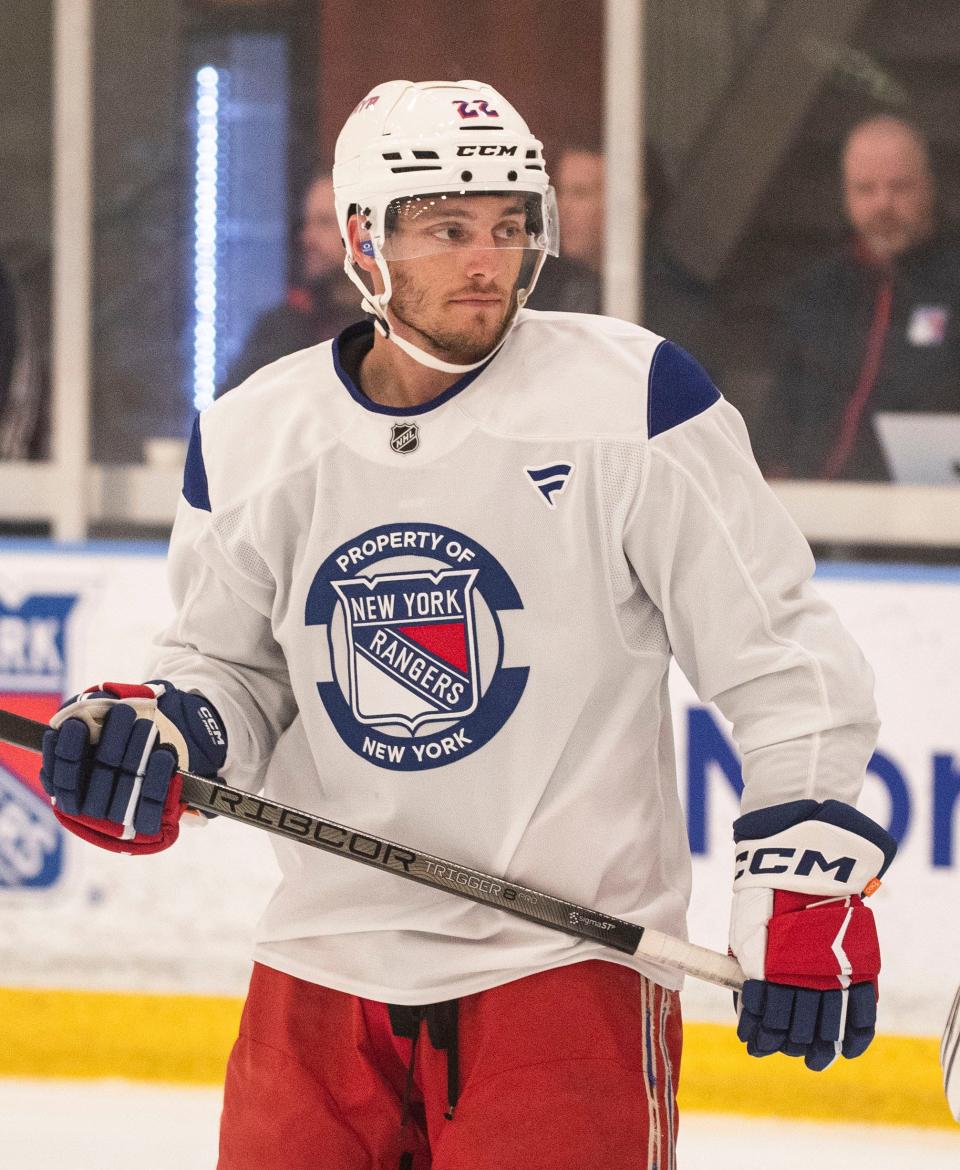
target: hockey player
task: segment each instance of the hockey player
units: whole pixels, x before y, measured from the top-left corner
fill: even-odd
[[[373,320],[264,368],[202,415],[194,430],[169,558],[178,617],[162,638],[155,683],[97,688],[65,706],[46,735],[43,780],[65,825],[105,847],[143,853],[171,845],[179,828],[177,763],[246,788],[674,934],[683,934],[691,867],[676,779],[666,676],[671,659],[734,724],[746,786],[736,836],[731,946],[749,978],[740,999],[739,1032],[754,1056],[783,1051],[816,1069],[863,1052],[873,1035],[879,958],[873,918],[860,896],[893,858],[893,840],[854,807],[877,733],[870,671],[850,637],[811,587],[812,555],[756,469],[741,420],[693,359],[670,342],[623,321],[523,309],[545,255],[557,251],[556,209],[539,142],[501,94],[477,82],[378,85],[353,111],[338,141],[334,181],[347,267]],[[661,967],[278,840],[282,880],[257,930],[254,973],[226,1081],[219,1170],[395,1169],[474,1170],[673,1167],[681,1032],[677,976]]]

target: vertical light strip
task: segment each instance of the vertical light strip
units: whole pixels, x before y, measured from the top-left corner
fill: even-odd
[[[193,400],[195,408],[201,411],[212,403],[216,386],[217,364],[217,271],[219,196],[219,122],[221,99],[221,75],[213,66],[204,66],[196,73],[196,133],[194,231],[194,295]]]

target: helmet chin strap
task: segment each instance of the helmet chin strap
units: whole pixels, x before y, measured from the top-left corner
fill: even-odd
[[[391,325],[385,311],[383,317],[375,319],[375,326],[387,338],[406,354],[421,365],[440,371],[455,374],[465,374],[482,366],[493,356],[505,342],[509,327],[504,332],[497,344],[481,359],[471,364],[459,364],[443,361],[399,335]]]
[[[382,336],[391,341],[408,356],[423,366],[443,372],[463,375],[483,366],[504,344],[516,318],[517,313],[523,306],[534,284],[545,256],[541,255],[529,281],[530,289],[518,289],[516,293],[517,302],[509,322],[500,339],[482,359],[470,364],[459,364],[443,361],[399,335],[391,324],[387,312],[387,306],[392,294],[392,285],[388,267],[381,257],[377,257],[378,266],[384,279],[385,289],[381,294],[372,294],[358,275],[349,258],[345,259],[344,270],[361,292],[361,302],[363,310],[374,318],[374,326]]]

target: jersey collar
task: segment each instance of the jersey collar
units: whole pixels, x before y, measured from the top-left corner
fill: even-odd
[[[364,320],[348,327],[334,339],[332,352],[335,370],[339,379],[357,404],[370,412],[389,416],[406,417],[425,414],[440,407],[469,386],[494,360],[496,353],[480,366],[469,371],[436,397],[419,406],[397,407],[382,405],[373,401],[362,392],[354,379],[353,372],[359,367],[358,356],[362,357],[373,346],[374,328],[372,321]]]

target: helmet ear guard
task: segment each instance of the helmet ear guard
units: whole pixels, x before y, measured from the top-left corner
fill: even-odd
[[[359,205],[354,205],[349,211],[346,225],[344,269],[345,273],[361,294],[361,306],[364,312],[373,318],[375,327],[386,337],[390,337],[390,328],[386,313],[386,304],[392,291],[392,284],[389,269],[377,251],[375,243],[371,237]],[[379,271],[385,290],[379,294],[374,286],[373,271]]]
[[[392,333],[387,313],[392,287],[388,263],[445,249],[421,244],[422,251],[390,256],[393,232],[400,209],[434,207],[446,199],[477,195],[522,196],[524,200],[522,242],[497,241],[496,246],[522,247],[525,251],[516,285],[514,317],[534,288],[546,254],[558,255],[558,228],[555,197],[544,166],[541,144],[530,132],[522,118],[497,91],[476,81],[414,83],[396,80],[376,87],[355,108],[338,138],[333,175],[336,211],[346,249],[344,271],[361,293],[364,311],[372,314],[381,331],[422,364],[453,373],[464,373],[486,362],[494,351],[470,366],[443,362]],[[358,263],[357,250],[374,263],[384,285],[380,293],[368,289],[360,273],[374,270]],[[350,218],[363,215],[363,226],[351,241]]]

